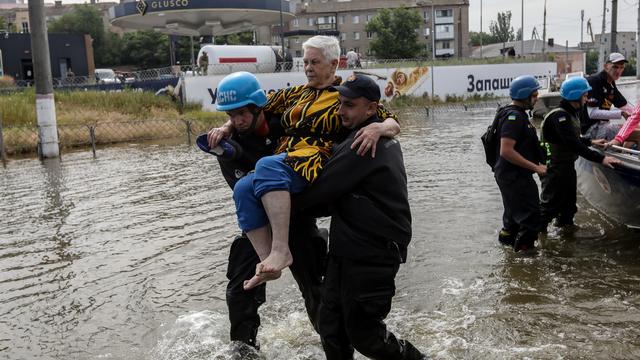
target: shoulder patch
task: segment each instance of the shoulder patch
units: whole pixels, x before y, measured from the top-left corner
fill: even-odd
[[[517,118],[518,117],[514,114],[510,114],[507,119],[508,120],[516,120]]]
[[[566,121],[566,117],[562,116],[564,117],[560,117],[558,120],[559,122],[563,122]]]

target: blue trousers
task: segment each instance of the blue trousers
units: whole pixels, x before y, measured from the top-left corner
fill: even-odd
[[[269,221],[261,201],[261,197],[266,193],[273,191],[287,191],[294,194],[303,191],[308,185],[308,181],[296,172],[288,165],[284,161],[286,153],[270,156],[261,158],[256,164],[255,171],[247,175],[238,181],[234,187],[233,196],[236,206],[236,212],[240,229],[245,232],[253,230],[267,225]]]

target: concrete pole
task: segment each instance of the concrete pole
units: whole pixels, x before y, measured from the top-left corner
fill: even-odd
[[[544,54],[546,51],[546,9],[546,0],[544,2],[543,25],[543,34],[542,53]]]
[[[482,33],[483,29],[482,22],[482,4],[483,4],[482,0],[480,0],[480,54],[482,59],[483,57],[483,44]]]
[[[580,49],[584,48],[583,47],[583,42],[584,24],[584,10],[581,10],[581,27],[580,44]]]
[[[603,14],[602,27],[600,41],[599,49],[598,66],[598,71],[604,68],[605,58],[605,43],[604,45],[606,26],[606,0],[603,0]]]
[[[436,35],[435,18],[435,11],[433,1],[431,2],[432,22],[431,20],[432,30],[431,28],[432,34],[431,38],[432,40],[432,60],[434,60],[435,62],[436,56],[436,47],[435,40]]]
[[[284,27],[283,18],[283,14],[282,1],[284,0],[280,0],[280,37],[282,53],[282,60],[281,68],[283,72],[284,70],[284,64],[286,57],[284,39],[284,32],[283,25]]]
[[[521,56],[524,56],[524,0],[522,0],[521,3],[521,47]]]
[[[618,52],[617,39],[617,0],[612,0],[612,10],[611,31],[611,39],[610,52]]]
[[[42,155],[45,158],[54,158],[59,156],[59,145],[52,80],[49,48],[47,31],[44,12],[44,0],[31,0],[28,4],[29,19],[31,27],[31,47],[33,55],[34,72],[36,93],[36,111]]]

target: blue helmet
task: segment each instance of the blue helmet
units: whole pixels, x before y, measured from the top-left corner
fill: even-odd
[[[252,73],[242,71],[233,73],[222,79],[218,85],[216,100],[217,104],[215,108],[219,111],[227,111],[237,109],[252,104],[261,108],[267,103],[267,98],[256,77]]]
[[[523,75],[516,78],[511,82],[510,87],[510,95],[511,99],[516,100],[524,100],[529,98],[533,92],[537,91],[541,87],[539,83],[533,76],[529,75]]]
[[[583,94],[591,90],[592,88],[586,79],[582,77],[573,77],[564,81],[561,86],[560,90],[560,94],[562,98],[568,101],[579,101]]]

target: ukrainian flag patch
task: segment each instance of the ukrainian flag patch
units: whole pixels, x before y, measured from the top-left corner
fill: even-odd
[[[509,115],[507,119],[508,120],[515,120],[517,119],[516,115],[512,115],[514,114],[510,115]]]

